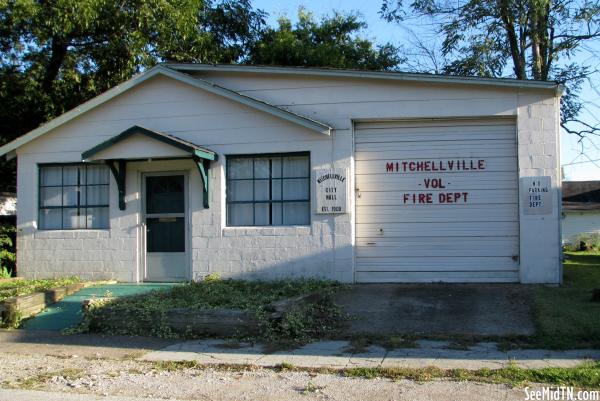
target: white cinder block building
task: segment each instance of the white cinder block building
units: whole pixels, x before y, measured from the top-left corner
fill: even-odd
[[[18,273],[26,277],[42,277],[74,274],[93,279],[115,279],[129,282],[195,280],[211,273],[242,279],[272,279],[313,276],[348,282],[491,282],[558,283],[561,279],[560,251],[559,112],[560,89],[556,83],[418,75],[401,73],[244,66],[178,65],[159,65],[0,148],[1,154],[18,159]]]

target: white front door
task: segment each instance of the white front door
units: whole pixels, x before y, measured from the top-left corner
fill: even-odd
[[[189,267],[187,231],[187,176],[181,173],[177,174],[148,174],[143,176],[144,188],[145,259],[145,268],[144,281],[165,282],[182,281],[189,280]]]

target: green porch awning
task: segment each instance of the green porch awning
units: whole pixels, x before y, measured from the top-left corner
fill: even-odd
[[[152,139],[174,147],[182,151],[190,156],[182,156],[192,158],[198,169],[202,180],[204,209],[209,207],[209,176],[210,162],[218,160],[218,155],[214,152],[208,149],[172,135],[152,130],[138,126],[134,126],[82,153],[81,157],[84,162],[103,160],[109,167],[114,177],[117,184],[119,197],[119,210],[125,210],[125,188],[126,166],[127,161],[135,161],[146,160],[138,155],[130,158],[125,157],[102,159],[94,159],[98,154],[111,148],[126,139],[136,135],[142,135]],[[149,154],[147,158],[168,159],[179,159],[183,157],[157,157]]]

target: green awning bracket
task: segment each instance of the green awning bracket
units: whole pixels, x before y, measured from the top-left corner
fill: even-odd
[[[109,167],[116,182],[118,190],[118,201],[120,210],[125,210],[126,208],[125,196],[126,190],[125,184],[126,176],[126,160],[106,160],[105,162]]]
[[[193,159],[196,164],[202,180],[203,196],[203,205],[205,209],[209,209],[209,180],[210,160],[195,156]]]

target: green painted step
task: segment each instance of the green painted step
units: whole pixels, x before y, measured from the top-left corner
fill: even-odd
[[[109,291],[111,296],[118,297],[136,295],[149,292],[155,290],[167,290],[178,284],[176,283],[140,283],[138,284],[110,284],[88,287],[64,298],[60,301],[50,306],[34,317],[23,322],[21,326],[22,329],[55,330],[62,330],[76,325],[80,323],[83,317],[81,312],[82,302],[86,299],[105,297]]]

